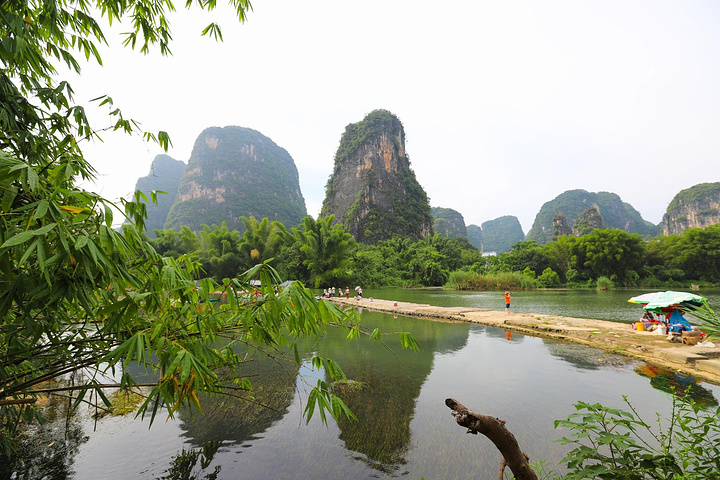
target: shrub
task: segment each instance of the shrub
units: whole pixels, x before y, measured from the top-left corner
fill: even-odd
[[[614,283],[608,278],[604,276],[602,276],[597,279],[596,284],[598,290],[602,290],[605,291],[610,289],[614,287]]]
[[[537,280],[541,286],[546,288],[559,286],[561,283],[559,275],[549,267],[545,269]]]

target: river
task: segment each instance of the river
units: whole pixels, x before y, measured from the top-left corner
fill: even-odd
[[[474,410],[504,419],[531,460],[545,460],[555,467],[569,448],[554,441],[567,432],[553,428],[554,420],[567,418],[577,401],[597,402],[622,408],[624,394],[651,424],[657,411],[666,418],[671,408],[671,387],[690,388],[690,396],[706,406],[717,406],[720,387],[597,350],[472,324],[433,321],[367,311],[361,313],[363,325],[386,332],[411,331],[423,348],[420,352],[404,351],[388,336],[391,350],[366,338],[348,343],[342,332],[332,329],[320,343],[305,346],[308,351],[335,358],[360,388],[345,391],[344,397],[359,419],[322,424],[317,415],[306,425],[302,415],[309,384],[326,377],[304,365],[299,376],[280,361],[258,355],[248,374],[259,373],[255,402],[271,405],[271,409],[257,407],[256,403],[228,398],[202,398],[205,415],[183,411],[173,419],[160,418],[148,429],[148,421],[127,416],[101,418],[96,425],[86,412],[65,420],[61,404],[54,405],[55,419],[34,433],[32,446],[14,466],[0,466],[0,477],[69,479],[130,478],[184,478],[181,473],[196,472],[198,479],[216,471],[218,479],[281,479],[448,478],[495,478],[501,455],[485,437],[468,435],[456,424],[443,400],[451,396]],[[512,310],[633,321],[640,309],[626,302],[636,291],[514,292]],[[471,305],[502,310],[502,296],[498,293],[461,293],[448,291],[387,289],[364,292],[366,296],[440,305]],[[203,446],[212,458],[203,470],[193,455]],[[69,426],[67,439],[62,433]]]

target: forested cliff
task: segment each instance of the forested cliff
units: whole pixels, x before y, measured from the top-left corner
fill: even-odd
[[[293,159],[288,153],[263,134],[254,130],[237,126],[213,127],[204,130],[197,139],[177,193],[177,197],[167,217],[164,227],[177,230],[184,225],[196,231],[204,224],[218,224],[225,221],[230,229],[245,230],[240,217],[268,218],[290,226],[298,225],[303,217],[307,215],[304,199],[300,190],[298,172]]]
[[[524,233],[517,217],[507,215],[489,221],[483,222],[481,226],[483,242],[483,251],[487,253],[492,252],[500,253],[509,251],[513,245],[525,239]]]
[[[690,228],[701,228],[720,223],[720,182],[713,183],[702,183],[681,191],[671,201],[662,220],[662,227],[664,235],[679,234]]]
[[[651,223],[644,220],[638,211],[628,204],[622,201],[618,195],[610,192],[588,192],[584,190],[578,189],[566,191],[542,206],[526,238],[528,240],[533,240],[540,244],[544,244],[553,239],[554,233],[558,226],[557,221],[562,218],[556,215],[561,212],[565,220],[567,228],[578,230],[585,230],[589,224],[587,220],[594,217],[592,221],[596,224],[601,221],[605,228],[616,228],[631,233],[638,233],[644,235],[657,235],[661,230]],[[591,207],[595,207],[601,218],[597,218],[592,212]],[[574,223],[580,218],[579,224]],[[556,221],[555,228],[552,222]]]
[[[335,221],[342,222],[357,242],[373,244],[397,236],[418,239],[432,232],[432,217],[426,193],[417,181],[405,149],[405,134],[402,124],[398,118],[387,110],[374,110],[360,122],[347,125],[335,157],[333,172],[328,181],[321,216],[335,215]]]
[[[464,218],[460,212],[449,208],[435,207],[430,209],[434,220],[433,227],[434,232],[448,238],[468,238],[468,233]]]

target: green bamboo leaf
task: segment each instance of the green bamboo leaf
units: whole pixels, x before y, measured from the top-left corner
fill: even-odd
[[[46,214],[49,207],[49,202],[44,199],[39,202],[37,207],[32,217],[33,221],[43,217]]]
[[[27,230],[19,233],[11,237],[2,244],[0,248],[5,248],[22,244],[26,242],[35,236],[44,235],[56,227],[57,223],[51,223],[35,230]]]

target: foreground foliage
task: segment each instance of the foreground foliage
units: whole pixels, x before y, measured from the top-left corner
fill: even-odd
[[[708,412],[691,401],[684,401],[674,396],[670,420],[664,426],[659,414],[654,427],[641,418],[625,397],[630,411],[581,402],[575,405],[577,413],[571,415],[567,420],[557,421],[555,426],[572,430],[569,437],[563,437],[562,443],[574,446],[564,460],[571,472],[561,477],[568,480],[578,480],[587,478],[640,480],[681,479],[689,480],[717,478],[720,467],[720,409]]]

